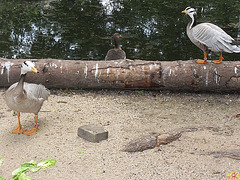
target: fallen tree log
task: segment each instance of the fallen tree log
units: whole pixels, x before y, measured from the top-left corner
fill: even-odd
[[[181,137],[183,133],[199,131],[204,130],[210,130],[216,133],[216,132],[225,134],[226,128],[225,130],[226,127],[221,128],[217,126],[197,126],[195,127],[189,127],[179,128],[166,133],[154,133],[153,135],[149,135],[137,138],[132,140],[124,146],[121,150],[121,151],[128,152],[140,152],[144,151],[148,149],[152,149],[161,145],[164,145],[177,140]],[[216,152],[211,152],[208,154],[223,155],[228,156],[230,157],[229,153],[225,152],[215,151]],[[232,157],[239,158],[239,153],[240,151],[234,151],[234,155],[232,152]]]
[[[151,135],[138,138],[131,141],[120,151],[131,152],[141,152],[148,149],[152,149],[161,145],[167,144],[180,138],[182,134],[181,132],[176,131],[172,132],[160,134]]]
[[[27,74],[26,81],[29,82],[40,83],[49,88],[92,88],[131,89],[145,89],[193,91],[236,91],[240,90],[240,61],[224,61],[220,64],[214,64],[210,62],[206,64],[197,64],[194,60],[182,61],[153,61],[131,60],[101,61],[60,60],[53,59],[29,59],[35,63],[37,68],[40,72],[38,75],[31,73]],[[19,80],[20,69],[20,65],[25,59],[8,59],[0,58],[0,87],[7,87]]]

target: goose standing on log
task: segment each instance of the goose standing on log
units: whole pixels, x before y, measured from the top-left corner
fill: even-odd
[[[24,82],[27,72],[31,71],[37,73],[37,69],[36,69],[34,64],[30,61],[24,61],[21,66],[21,73],[19,82],[15,83],[9,87],[9,88],[5,93],[5,100],[9,108],[14,111],[17,112],[18,122],[18,127],[11,132],[20,134],[23,133],[27,135],[31,135],[35,133],[38,129],[38,113],[40,110],[42,106],[44,101],[47,100],[50,94],[49,90],[48,90],[42,85],[33,84]],[[23,128],[20,122],[20,114],[21,112],[26,113],[34,113],[35,115],[35,125],[34,129],[31,129],[27,130]]]
[[[119,43],[119,38],[120,38],[123,36],[118,33],[114,33],[113,38],[113,42],[115,46],[114,49],[110,49],[107,53],[106,58],[105,56],[105,60],[111,60],[126,59],[126,55],[125,51],[122,50]]]
[[[187,26],[186,30],[189,38],[195,45],[204,51],[204,60],[199,59],[195,62],[200,63],[207,63],[207,54],[211,51],[215,52],[219,52],[220,58],[219,56],[219,60],[215,60],[211,62],[216,63],[221,63],[223,59],[222,52],[235,53],[240,53],[240,42],[236,41],[229,35],[223,30],[219,27],[211,23],[203,23],[197,24],[196,17],[197,19],[197,14],[195,9],[190,7],[188,7],[181,13],[184,13],[190,16],[191,20]]]

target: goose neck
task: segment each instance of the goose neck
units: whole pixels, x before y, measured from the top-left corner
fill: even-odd
[[[24,83],[26,75],[26,74],[21,74],[20,77],[17,87],[19,89],[20,89],[22,92]]]
[[[189,29],[191,29],[195,26],[197,25],[197,16],[195,13],[192,17],[191,15],[191,20],[189,24],[190,24],[189,27]]]
[[[119,48],[118,49],[120,48],[119,41],[117,37],[114,37],[113,41],[114,41],[115,48]]]

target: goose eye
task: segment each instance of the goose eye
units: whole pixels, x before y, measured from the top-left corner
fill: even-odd
[[[29,65],[25,62],[27,61],[22,62],[27,66]]]

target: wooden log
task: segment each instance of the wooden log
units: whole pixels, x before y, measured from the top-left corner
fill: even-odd
[[[49,88],[91,88],[100,89],[104,88],[117,89],[145,89],[156,90],[197,91],[236,91],[240,90],[240,61],[224,61],[220,64],[214,64],[210,62],[206,64],[197,64],[194,60],[182,61],[152,61],[132,60],[98,61],[65,60],[52,59],[28,59],[31,61],[35,62],[36,66],[40,73],[38,74],[29,73],[26,78],[27,82],[41,83],[42,84]],[[25,59],[8,59],[0,58],[0,87],[7,87],[19,80],[20,69],[20,65]]]
[[[161,145],[167,144],[176,140],[180,138],[183,133],[189,132],[193,132],[203,130],[210,130],[214,132],[223,132],[225,131],[225,127],[221,128],[217,126],[198,126],[194,127],[189,127],[179,128],[169,132],[165,133],[157,134],[145,136],[138,138],[132,140],[124,146],[121,150],[127,152],[141,152],[148,149],[152,149]],[[235,151],[235,153],[236,159],[238,154]],[[220,153],[214,152],[215,154],[219,154]],[[225,154],[228,155],[230,154]]]
[[[158,147],[161,145],[167,144],[180,138],[182,134],[181,132],[175,131],[174,132],[159,134],[151,135],[138,138],[131,141],[122,149],[122,151],[129,152],[141,152],[148,149],[153,149],[154,147]]]

